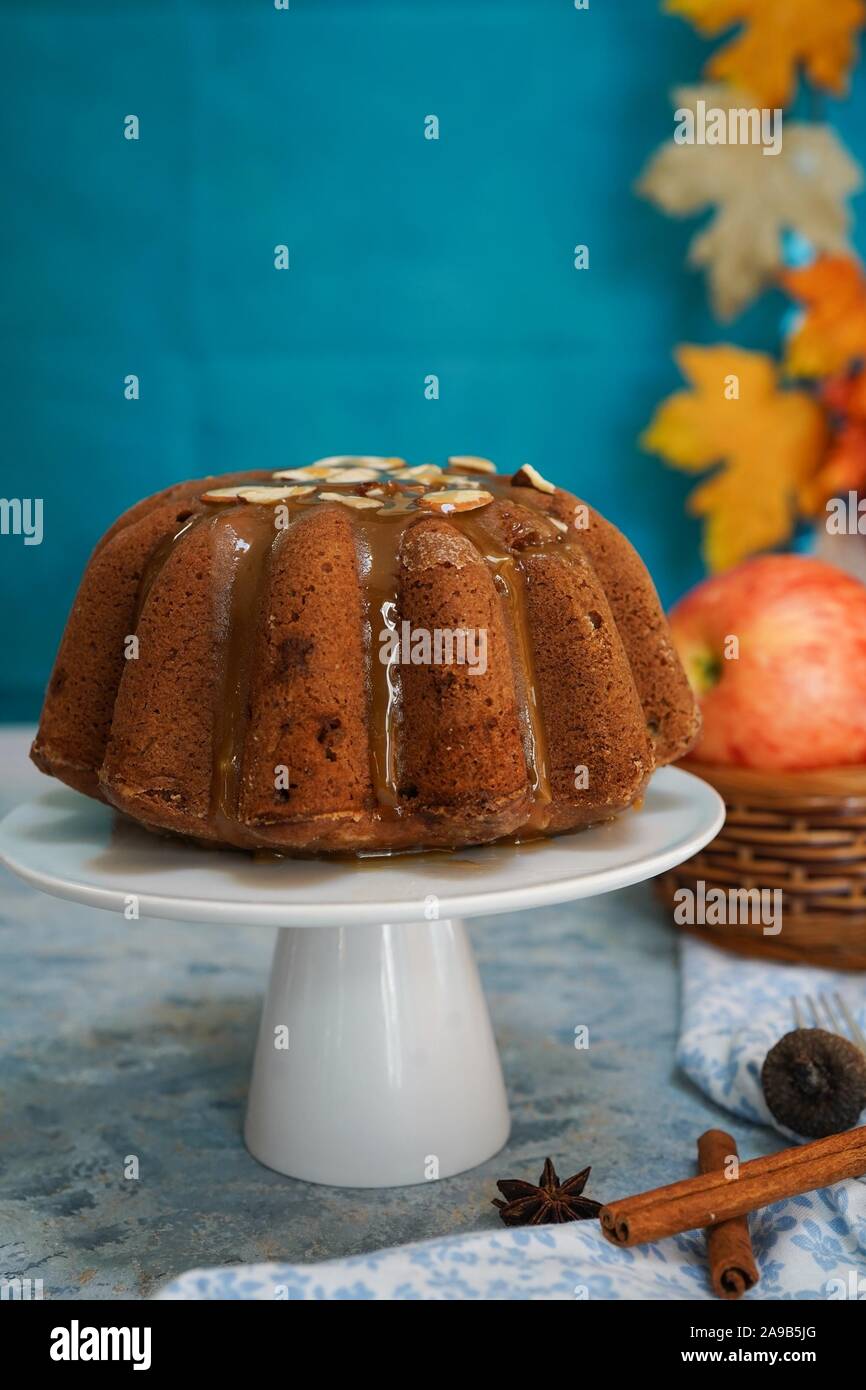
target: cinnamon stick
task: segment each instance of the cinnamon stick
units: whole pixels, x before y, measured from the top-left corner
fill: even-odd
[[[708,1260],[712,1285],[717,1296],[728,1299],[739,1298],[759,1281],[759,1273],[753,1255],[747,1214],[729,1218],[708,1227],[706,1232]],[[701,1135],[698,1141],[698,1162],[701,1175],[724,1170],[729,1159],[737,1156],[737,1145],[730,1134],[713,1128]],[[738,1180],[728,1176],[729,1183]]]
[[[601,1209],[600,1218],[603,1232],[615,1245],[630,1246],[662,1239],[684,1231],[716,1225],[723,1220],[755,1211],[782,1199],[809,1192],[866,1173],[866,1125],[843,1133],[782,1151],[741,1164],[737,1180],[728,1180],[722,1172],[707,1173],[611,1203]]]

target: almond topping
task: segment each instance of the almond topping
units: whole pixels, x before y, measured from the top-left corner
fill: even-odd
[[[470,511],[485,506],[494,500],[492,495],[485,490],[462,489],[446,489],[426,494],[419,499],[419,505],[446,513]]]
[[[288,498],[305,495],[314,491],[313,486],[289,486],[277,484],[261,484],[257,485],[241,485],[212,490],[202,495],[202,501],[225,503],[235,501],[244,501],[254,503],[277,503]]]
[[[227,503],[239,500],[239,491],[238,487],[224,487],[226,488],[213,489],[202,494],[200,501],[207,502]]]
[[[281,471],[272,475],[275,479],[284,480],[316,482],[327,481],[379,481],[382,476],[381,471],[370,468],[351,468],[344,466],[331,466],[316,464],[301,469]]]
[[[381,480],[381,474],[373,468],[359,467],[354,468],[334,469],[328,472],[326,480],[336,483],[348,483],[375,482]]]
[[[356,509],[380,508],[383,504],[379,499],[366,496],[328,492],[322,492],[318,495],[320,500],[337,502]]]
[[[546,480],[535,468],[528,464],[524,464],[514,475],[512,479],[512,486],[530,486],[541,492],[551,494],[556,491],[555,485]]]
[[[443,470],[436,464],[424,464],[404,469],[394,474],[395,479],[427,484],[437,481],[443,477]]]
[[[482,487],[482,482],[478,479],[472,478],[450,473],[443,475],[442,484],[450,487],[471,488],[478,488]]]
[[[315,480],[319,475],[315,473],[309,468],[298,468],[278,471],[272,474],[273,478],[280,481],[307,482],[311,480]]]
[[[262,504],[277,503],[291,498],[304,496],[313,493],[316,489],[311,485],[298,485],[282,487],[256,486],[242,487],[238,489],[238,497],[247,502]]]
[[[358,466],[378,470],[388,470],[395,466],[403,466],[405,461],[379,456],[332,456],[315,461],[310,467],[323,472],[336,468],[341,468]]]
[[[489,474],[496,474],[496,465],[488,459],[475,456],[449,456],[448,465],[465,471]]]

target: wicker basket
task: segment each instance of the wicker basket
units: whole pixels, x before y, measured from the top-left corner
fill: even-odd
[[[727,820],[721,832],[703,851],[657,880],[658,890],[673,912],[676,889],[694,888],[700,879],[708,888],[782,889],[782,929],[779,935],[764,935],[760,922],[681,927],[688,932],[742,954],[866,971],[866,766],[796,773],[769,773],[707,765],[686,759],[679,765],[711,782],[727,802]]]

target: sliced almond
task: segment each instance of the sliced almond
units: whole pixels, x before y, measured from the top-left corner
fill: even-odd
[[[446,513],[470,511],[487,505],[494,500],[492,494],[484,490],[464,489],[444,489],[439,491],[427,493],[419,499],[419,505]]]
[[[348,483],[373,482],[381,480],[381,473],[372,468],[362,467],[334,469],[327,474],[327,480],[331,482]]]
[[[342,478],[348,470],[342,467],[321,465],[317,464],[311,466],[293,470],[287,470],[273,474],[274,478],[282,480],[322,482]],[[378,478],[380,473],[371,470],[365,470],[371,477]]]
[[[200,500],[204,502],[228,503],[239,500],[239,491],[238,487],[226,487],[211,490],[202,494]]]
[[[393,475],[398,480],[418,482],[426,484],[433,483],[443,477],[443,470],[436,464],[424,464],[400,470]]]
[[[312,485],[280,486],[252,486],[239,488],[237,492],[238,497],[247,502],[259,504],[275,504],[281,501],[311,494],[316,490]]]
[[[337,466],[321,464],[316,464],[296,469],[279,471],[271,476],[280,479],[287,479],[299,481],[307,480],[318,481],[330,479],[337,477],[345,470]]]
[[[211,490],[201,496],[203,501],[224,503],[242,501],[254,503],[276,503],[292,497],[305,495],[314,491],[314,486],[291,486],[276,484],[242,485]]]
[[[545,493],[552,494],[556,491],[555,485],[546,480],[534,467],[525,463],[514,475],[512,479],[512,486],[531,486],[537,490]]]
[[[448,487],[473,488],[480,488],[482,485],[481,480],[455,474],[448,473],[443,475],[442,479],[442,483]]]
[[[330,492],[322,492],[318,495],[320,500],[337,502],[356,509],[380,508],[383,504],[381,500],[372,497]]]
[[[314,461],[310,467],[317,470],[327,470],[335,468],[356,467],[354,466],[369,468],[376,470],[388,470],[394,466],[403,466],[404,461],[380,456],[332,456]]]
[[[496,466],[490,459],[474,456],[449,456],[448,461],[448,466],[471,472],[491,474],[496,474]]]
[[[312,471],[308,468],[299,468],[295,469],[281,470],[272,474],[273,478],[280,481],[301,482],[313,480],[320,476]]]
[[[567,523],[555,517],[550,517],[548,518],[555,527],[563,533],[567,533],[568,529]]]

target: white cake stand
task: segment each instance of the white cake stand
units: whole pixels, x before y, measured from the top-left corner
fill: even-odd
[[[238,853],[212,851],[150,835],[96,802],[57,786],[15,809],[0,825],[0,858],[14,873],[49,894],[123,914],[133,900],[140,915],[206,923],[243,923],[279,928],[254,1065],[245,1126],[247,1148],[260,1162],[287,1175],[321,1183],[373,1187],[410,1184],[457,1173],[490,1158],[507,1140],[510,1122],[500,1062],[464,919],[561,903],[623,887],[664,872],[699,850],[720,830],[724,805],[710,785],[676,768],[655,775],[642,810],[582,833],[533,844],[355,862],[293,861],[258,862]]]

